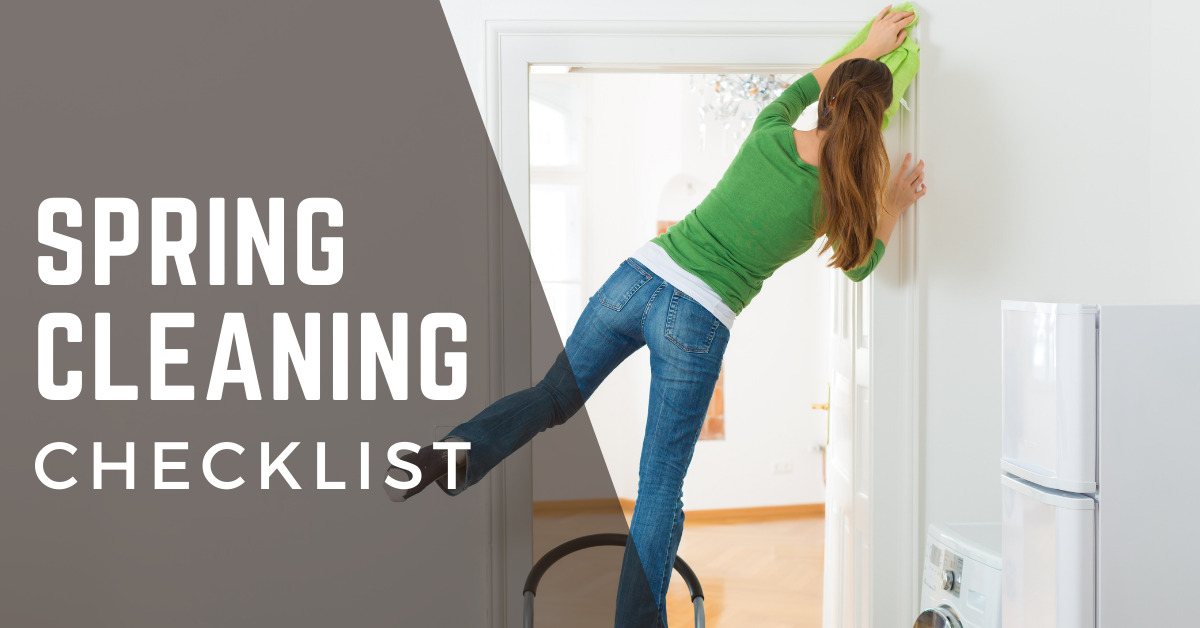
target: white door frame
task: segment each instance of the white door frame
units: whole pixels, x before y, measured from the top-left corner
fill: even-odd
[[[638,70],[659,68],[698,71],[713,67],[794,70],[816,66],[861,28],[862,22],[784,22],[524,21],[486,21],[486,123],[519,224],[528,242],[529,190],[528,120],[529,66],[535,64],[617,66]],[[876,498],[869,511],[871,559],[868,590],[872,592],[865,625],[887,626],[917,615],[922,545],[919,467],[916,458],[919,449],[920,287],[916,279],[916,210],[902,220],[880,265],[873,274],[871,365],[873,424],[871,443],[854,447],[869,452],[870,485]],[[493,503],[505,506],[493,509],[491,626],[517,626],[521,623],[520,588],[532,561],[532,540],[513,531],[528,530],[532,505],[532,463],[528,448],[505,462],[493,483]],[[510,258],[501,251],[505,222],[512,219],[501,201],[503,189],[497,190],[488,213],[495,262]],[[915,150],[916,83],[906,96],[913,113],[903,110],[893,124],[900,125],[901,151]],[[492,286],[493,312],[522,312],[504,297],[528,293],[529,286]],[[505,351],[529,352],[527,347],[496,347],[492,366],[500,369]],[[495,382],[496,393],[521,382]],[[498,322],[493,326],[528,325],[527,321]],[[493,282],[513,273],[492,272]]]

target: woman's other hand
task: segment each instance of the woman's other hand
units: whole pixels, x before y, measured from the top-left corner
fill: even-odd
[[[905,40],[908,32],[904,30],[915,18],[915,13],[907,11],[890,12],[892,6],[888,4],[876,17],[871,26],[866,40],[860,49],[864,57],[872,59],[877,59],[893,51]]]
[[[884,193],[884,205],[878,219],[876,235],[886,246],[894,229],[902,214],[906,212],[916,200],[924,196],[927,190],[924,184],[923,160],[910,170],[912,154],[908,153],[895,176],[890,180]]]
[[[908,153],[901,166],[889,183],[885,195],[885,212],[897,218],[910,208],[915,201],[926,194],[927,188],[924,184],[924,160],[919,161],[916,166],[910,169],[912,154]]]

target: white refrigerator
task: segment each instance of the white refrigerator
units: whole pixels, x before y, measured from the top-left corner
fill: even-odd
[[[1118,628],[1137,625],[1200,626],[1200,305],[1082,305],[1006,301],[1002,303],[1002,615],[1005,628]]]

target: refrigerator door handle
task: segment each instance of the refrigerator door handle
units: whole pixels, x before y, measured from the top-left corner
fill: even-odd
[[[1007,459],[1001,459],[1001,471],[1033,484],[1065,492],[1089,494],[1096,492],[1097,486],[1096,482],[1069,481],[1046,475],[1017,464]]]
[[[1018,478],[1007,475],[1001,475],[1001,482],[1002,486],[1009,488],[1018,493],[1042,503],[1056,507],[1074,510],[1095,510],[1095,500],[1089,496],[1061,491],[1031,484]]]

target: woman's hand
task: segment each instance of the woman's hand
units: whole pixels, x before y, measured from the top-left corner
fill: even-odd
[[[829,78],[838,66],[846,60],[854,58],[866,58],[874,60],[896,49],[906,39],[906,33],[903,29],[915,19],[915,13],[898,11],[889,13],[892,5],[888,5],[872,22],[866,41],[852,51],[843,56],[828,62],[812,72],[818,83],[819,88],[823,90]]]
[[[924,160],[919,161],[915,167],[909,169],[912,157],[910,152],[905,158],[900,168],[888,184],[884,197],[884,211],[888,214],[897,218],[909,209],[914,202],[926,194],[927,188],[924,184]]]
[[[895,176],[890,180],[884,193],[884,205],[878,219],[876,236],[887,246],[894,228],[902,214],[906,212],[916,200],[926,195],[927,188],[923,183],[924,175],[923,171],[924,165],[923,160],[910,170],[909,166],[913,155],[909,153]]]
[[[916,18],[913,12],[903,11],[889,12],[892,5],[888,5],[876,17],[871,26],[866,40],[859,49],[864,57],[872,59],[877,59],[896,49],[905,39],[908,33],[904,29]]]

